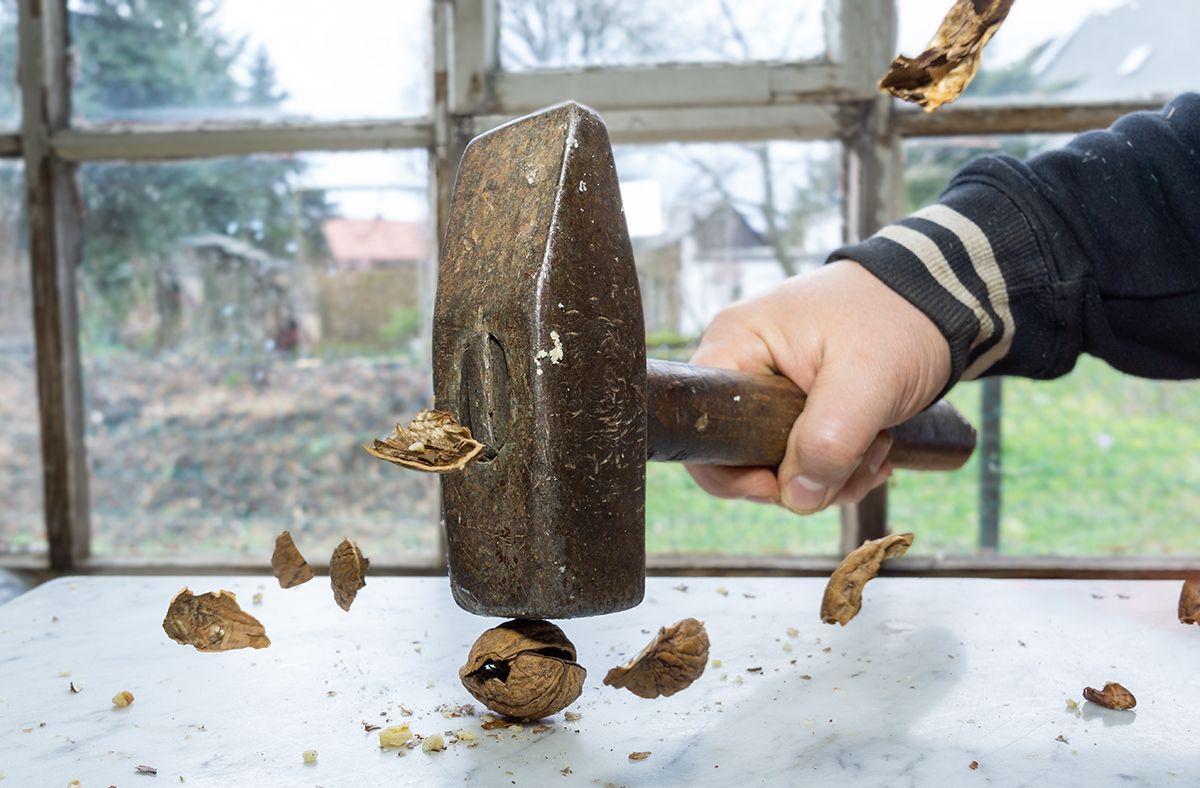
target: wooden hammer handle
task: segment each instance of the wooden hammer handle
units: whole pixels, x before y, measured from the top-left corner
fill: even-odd
[[[790,431],[806,400],[803,392],[783,376],[755,374],[655,360],[648,361],[647,400],[647,454],[649,460],[737,466],[778,466],[784,455]],[[924,470],[954,470],[964,465],[976,446],[976,430],[948,403],[941,400],[913,418],[888,430],[894,438],[889,460],[894,467]]]

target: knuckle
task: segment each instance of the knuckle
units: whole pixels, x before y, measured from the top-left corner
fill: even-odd
[[[830,428],[802,434],[795,444],[800,462],[806,466],[815,466],[833,469],[853,469],[861,459],[861,449],[838,430]]]

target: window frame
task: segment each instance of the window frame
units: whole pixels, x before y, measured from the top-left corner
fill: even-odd
[[[825,0],[826,54],[796,63],[677,64],[507,72],[499,67],[499,0],[430,0],[432,94],[429,117],[410,119],[319,122],[72,125],[67,0],[17,0],[22,115],[19,133],[0,134],[0,158],[24,158],[25,167],[48,555],[0,555],[0,567],[32,570],[36,574],[266,571],[267,556],[260,561],[194,562],[181,557],[164,562],[90,556],[90,517],[75,273],[80,251],[80,202],[75,183],[76,168],[86,162],[200,159],[222,156],[337,151],[423,149],[430,155],[431,255],[421,274],[432,284],[458,159],[472,136],[517,116],[570,97],[593,107],[605,117],[613,143],[714,142],[827,139],[842,143],[845,241],[865,238],[902,212],[903,138],[1002,133],[1077,132],[1106,125],[1127,112],[1161,106],[1155,102],[1118,101],[1098,103],[963,102],[929,115],[878,93],[876,83],[895,51],[897,15],[894,0]],[[888,565],[897,574],[1014,577],[1178,577],[1200,570],[1200,558],[1011,557],[985,553],[968,556],[903,558]],[[838,558],[650,556],[649,573],[827,575]],[[881,487],[859,505],[842,508],[842,553],[887,530],[887,492]],[[441,574],[446,566],[444,533],[437,522],[440,552],[430,561],[372,566],[380,574]],[[422,344],[428,348],[433,288],[426,287]]]

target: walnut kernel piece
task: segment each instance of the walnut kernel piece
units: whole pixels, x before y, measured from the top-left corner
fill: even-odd
[[[1190,579],[1185,581],[1181,589],[1178,610],[1179,621],[1183,624],[1200,624],[1200,579]]]
[[[856,616],[861,609],[863,588],[867,582],[876,576],[883,561],[902,556],[913,543],[914,535],[910,533],[890,535],[866,542],[847,556],[832,574],[826,588],[821,607],[821,618],[824,623],[845,625]]]
[[[118,708],[125,708],[134,702],[134,695],[128,691],[122,691],[114,695],[112,699],[113,705]]]
[[[271,561],[274,576],[278,579],[281,588],[285,589],[294,587],[311,580],[314,576],[312,569],[297,548],[289,531],[283,530],[277,538]],[[260,601],[260,596],[256,595],[256,602]]]
[[[302,761],[306,764],[312,764],[316,763],[318,755],[317,751],[311,749],[309,750],[305,750],[302,754]]]
[[[330,577],[336,603],[344,610],[348,612],[359,590],[365,586],[365,574],[369,566],[369,562],[355,543],[345,538],[336,548],[330,559]]]
[[[193,646],[200,651],[224,651],[245,648],[265,648],[271,644],[262,624],[255,618],[241,609],[234,593],[222,590],[194,596],[186,586],[171,601],[162,625],[166,634],[179,643]]]
[[[979,67],[982,51],[1008,15],[1014,0],[956,0],[924,51],[914,58],[897,55],[878,86],[904,100],[919,104],[925,111],[932,112],[942,105],[954,101],[971,82]]]
[[[1118,683],[1114,682],[1107,682],[1102,690],[1098,691],[1090,687],[1083,689],[1083,696],[1087,700],[1110,709],[1121,710],[1133,709],[1136,704],[1136,699],[1131,692]]]
[[[443,735],[438,734],[434,734],[425,738],[422,742],[422,750],[427,753],[444,751],[446,747]]]
[[[381,749],[392,748],[399,748],[405,746],[413,737],[410,726],[407,723],[396,726],[390,726],[379,731],[379,743]]]
[[[436,410],[424,410],[417,413],[407,428],[399,424],[385,437],[363,446],[366,451],[376,458],[411,469],[428,472],[448,472],[462,469],[482,451],[484,445],[473,439],[469,428],[458,423],[452,414]]]
[[[627,664],[610,670],[604,680],[604,684],[619,688],[625,688],[643,698],[652,699],[661,696],[670,696],[688,687],[703,674],[708,658],[709,640],[703,623],[693,618],[686,618],[669,627],[661,628],[655,639]]]
[[[558,627],[546,621],[518,619],[506,622],[483,633],[472,646],[466,664],[459,669],[460,680],[472,695],[490,709],[519,721],[540,719],[554,714],[573,703],[581,693],[587,671],[576,662],[576,648]]]

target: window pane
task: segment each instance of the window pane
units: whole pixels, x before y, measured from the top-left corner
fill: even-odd
[[[18,17],[16,0],[0,0],[0,128],[16,130],[20,123],[20,110],[21,94],[17,79],[17,60],[18,46],[17,35]]]
[[[1118,373],[1099,360],[1084,356],[1072,373],[1056,381],[1003,380],[1000,551],[1009,554],[1113,555],[1200,555],[1200,523],[1195,516],[1200,499],[1200,459],[1194,450],[1200,440],[1200,387],[1195,383],[1173,383],[1142,380]],[[892,480],[890,517],[894,529],[919,529],[921,537],[913,546],[916,553],[966,553],[979,549],[979,459],[976,455],[964,469],[950,474],[897,474]],[[1005,153],[1023,158],[1067,143],[1073,135],[1000,135],[906,141],[905,145],[907,210],[912,211],[934,200],[954,171],[977,155]],[[981,424],[980,382],[957,385],[949,399],[977,426]]]
[[[1195,45],[1195,32],[1200,29],[1200,4],[1161,0],[1058,0],[1052,3],[1015,3],[1010,15],[985,52],[980,73],[964,94],[964,98],[1048,98],[1058,101],[1098,101],[1120,99],[1168,98],[1195,87],[1194,75],[1200,71],[1200,54]],[[950,4],[939,0],[902,0],[899,4],[899,51],[913,56],[923,50]]]
[[[30,276],[24,207],[23,168],[19,162],[3,160],[0,164],[0,503],[0,553],[45,552],[46,546],[43,507],[43,487]]]
[[[833,143],[774,142],[751,144],[673,144],[649,146],[618,146],[615,150],[625,212],[638,264],[650,357],[687,360],[706,325],[722,306],[767,290],[791,273],[819,265],[828,251],[840,243],[842,224],[838,186],[838,146]],[[774,554],[835,554],[840,531],[836,511],[803,520],[777,507],[713,499],[695,486],[682,466],[674,463],[651,463],[648,467],[647,498],[648,550],[653,553]]]
[[[628,65],[674,62],[800,61],[824,54],[823,0],[799,0],[787,3],[756,0],[735,3],[724,0],[699,0],[684,7],[666,0],[565,0],[556,3],[539,0],[501,0],[501,56],[503,68],[514,71],[566,67]]]
[[[81,169],[86,206],[80,295],[95,553],[102,554],[267,559],[277,532],[289,528],[309,560],[322,561],[344,535],[358,539],[368,556],[380,560],[425,560],[436,553],[437,480],[426,474],[407,473],[368,457],[360,445],[432,401],[420,303],[428,279],[426,169],[423,151],[244,158],[155,165],[93,164]]]
[[[311,0],[70,0],[72,39],[77,66],[73,110],[82,122],[126,121],[145,122],[221,119],[267,120],[328,119],[424,115],[428,113],[430,21],[429,0],[398,3],[375,0],[346,0],[336,3]]]

